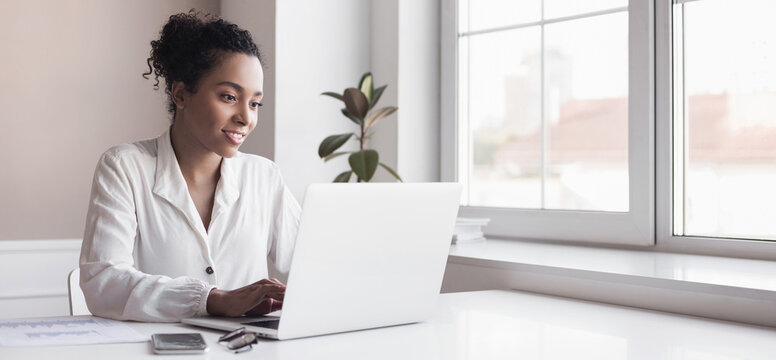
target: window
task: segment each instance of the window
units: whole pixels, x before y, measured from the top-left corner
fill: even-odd
[[[467,86],[459,87],[460,121],[467,126],[460,134],[460,142],[469,145],[459,156],[459,178],[465,179],[467,204],[473,206],[542,209],[628,211],[627,107],[628,95],[628,23],[627,0],[610,1],[611,7],[598,10],[584,2],[566,2],[577,7],[571,11],[561,6],[564,1],[545,1],[547,17],[541,14],[542,1],[508,2],[505,11],[491,2],[462,0],[459,4],[459,77]]]
[[[446,0],[442,7],[442,179],[460,181],[466,189],[461,215],[491,217],[490,233],[497,236],[641,245],[662,249],[749,257],[776,258],[776,244],[761,240],[776,240],[776,113],[776,42],[772,38],[776,24],[767,17],[776,10],[776,4],[767,0],[676,0],[672,1],[616,0],[579,1],[545,0],[503,1]]]
[[[644,1],[612,0],[588,1],[552,0],[500,1],[458,0],[455,16],[443,16],[443,33],[454,35],[443,41],[443,72],[454,76],[458,84],[443,84],[443,99],[458,99],[442,105],[445,118],[458,119],[444,131],[457,142],[447,142],[441,153],[453,152],[458,155],[442,162],[455,164],[444,170],[446,180],[458,180],[464,184],[464,215],[491,217],[489,231],[495,235],[568,240],[642,244],[654,244],[653,161],[651,154],[654,134],[652,105],[653,101],[651,10]],[[447,54],[456,54],[451,62]]]
[[[674,235],[776,240],[776,115],[776,42],[773,38],[776,28],[771,16],[776,12],[776,2],[764,0],[728,1],[724,0],[677,2],[673,7],[674,49],[674,142],[676,146],[673,160],[675,165],[674,202]],[[719,19],[725,19],[725,26],[720,26]]]

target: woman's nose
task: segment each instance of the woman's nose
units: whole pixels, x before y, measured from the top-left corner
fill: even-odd
[[[250,105],[246,104],[246,105],[240,107],[240,109],[236,115],[235,113],[234,120],[241,125],[245,126],[249,125],[252,120],[252,112],[250,108]]]
[[[246,119],[244,114],[236,114],[233,118],[234,121],[239,124],[243,126],[247,126],[248,125],[248,121]]]

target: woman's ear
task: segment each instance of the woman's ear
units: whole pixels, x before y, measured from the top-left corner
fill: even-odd
[[[185,84],[181,81],[174,81],[171,87],[171,93],[173,102],[176,104],[176,107],[179,111],[185,107],[186,103],[187,96],[188,94],[185,88]]]

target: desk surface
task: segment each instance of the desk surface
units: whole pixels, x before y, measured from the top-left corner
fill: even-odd
[[[438,308],[432,320],[423,323],[301,339],[281,341],[263,340],[250,352],[237,355],[228,352],[215,342],[220,332],[177,324],[127,323],[142,334],[162,332],[202,332],[211,349],[205,355],[173,356],[168,358],[229,359],[244,358],[279,359],[479,359],[682,359],[776,359],[776,329],[752,326],[519,292],[499,291],[441,294]],[[153,354],[149,343],[35,348],[0,348],[0,359],[124,359],[161,358]]]

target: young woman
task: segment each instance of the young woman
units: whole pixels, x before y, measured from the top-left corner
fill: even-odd
[[[89,310],[95,315],[123,320],[152,321],[177,321],[184,317],[208,314],[233,316],[267,313],[281,308],[285,287],[278,280],[268,278],[268,257],[282,273],[288,270],[293,250],[300,211],[299,205],[284,184],[277,166],[268,159],[238,152],[239,147],[256,126],[263,93],[263,75],[259,52],[249,33],[226,21],[192,13],[172,15],[152,47],[148,75],[154,73],[158,85],[160,76],[165,80],[173,126],[158,138],[113,147],[102,155],[95,170],[80,260],[81,284]]]

